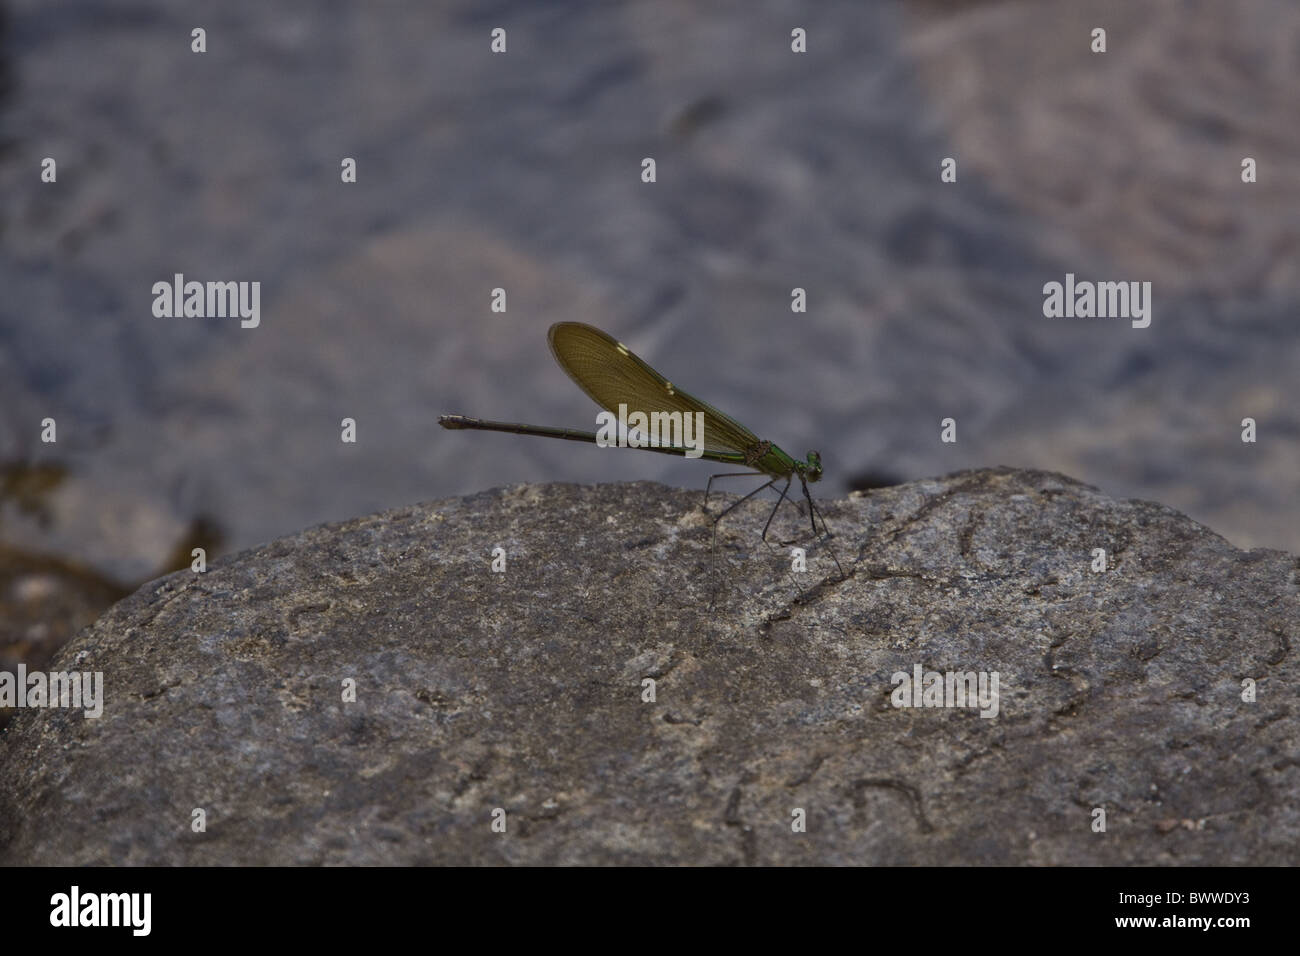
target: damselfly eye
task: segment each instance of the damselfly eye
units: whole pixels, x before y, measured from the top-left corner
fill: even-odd
[[[822,474],[822,468],[820,454],[816,451],[809,451],[807,455],[807,466],[805,474],[808,481],[815,481],[819,480]]]

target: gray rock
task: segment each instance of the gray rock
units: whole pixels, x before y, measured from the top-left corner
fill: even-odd
[[[784,508],[772,536],[808,545],[808,569],[795,589],[786,551],[763,548],[758,535],[770,507],[755,498],[721,523],[715,548],[696,493],[651,484],[515,486],[311,529],[219,562],[202,575],[182,571],[144,586],[69,643],[54,667],[104,671],[107,703],[99,720],[62,710],[20,710],[0,749],[0,864],[758,863],[763,864],[1286,864],[1298,861],[1296,707],[1297,558],[1277,551],[1238,551],[1213,532],[1156,503],[1116,500],[1061,475],[1000,469],[960,473],[823,504],[847,578],[837,581],[826,543],[811,541],[806,517]],[[895,708],[891,675],[924,670],[998,672],[998,715],[983,719],[974,708]],[[490,571],[492,548],[505,548],[506,572]],[[1106,549],[1109,570],[1093,572],[1093,548]],[[206,811],[206,832],[191,831],[193,809]],[[806,811],[807,832],[791,832],[795,809]],[[505,810],[506,833],[491,830],[493,809]],[[356,680],[357,702],[341,702],[345,680]],[[1257,681],[1257,702],[1242,701],[1245,679]],[[1105,809],[1106,832],[1093,832],[1095,809]],[[655,680],[655,702],[642,701],[644,680]]]

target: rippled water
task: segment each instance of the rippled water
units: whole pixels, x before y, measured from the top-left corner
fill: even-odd
[[[1156,499],[1202,520],[1237,544],[1300,550],[1296,202],[1300,7],[1286,2],[1105,4],[824,5],[792,19],[786,4],[632,5],[459,4],[319,13],[245,2],[223,4],[219,20],[176,3],[135,3],[128,17],[91,3],[58,8],[28,0],[7,4],[0,128],[0,460],[15,475],[60,473],[28,508],[12,493],[0,506],[0,540],[17,553],[62,557],[118,583],[155,575],[187,541],[232,551],[317,523],[516,481],[653,479],[702,488],[712,466],[565,443],[438,429],[440,412],[591,428],[596,409],[550,360],[544,333],[555,320],[584,320],[612,332],[672,379],[795,454],[819,448],[828,470],[821,494],[998,463],[1063,471],[1118,495]],[[1042,285],[1065,277],[1152,282],[1153,323],[1143,330],[1121,320],[1044,318]],[[261,282],[261,323],[153,316],[151,287],[173,277]],[[1089,29],[1108,26],[1108,53],[1089,52]],[[209,53],[190,52],[190,29],[207,24]],[[358,183],[339,183],[342,157],[358,159]],[[790,52],[791,27],[808,29],[808,54]],[[489,52],[490,29],[507,27],[507,54]],[[1241,183],[1242,157],[1258,160],[1259,182]],[[39,181],[44,157],[58,160],[58,183]],[[939,182],[944,157],[957,159],[957,183]],[[939,441],[941,420],[957,421],[957,444]],[[807,289],[808,312],[791,313],[793,288]],[[1258,421],[1257,443],[1239,440],[1244,417]],[[343,419],[356,419],[358,442],[339,442]],[[507,290],[508,312],[490,311],[492,289]],[[640,181],[645,156],[657,159],[657,183]],[[57,422],[57,443],[40,441],[45,418]]]

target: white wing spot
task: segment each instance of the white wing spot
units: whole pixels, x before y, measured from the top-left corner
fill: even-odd
[[[666,382],[665,385],[669,395],[675,395],[674,387],[671,382]]]
[[[625,356],[629,356],[629,350],[621,343],[617,343],[617,351],[621,354]]]

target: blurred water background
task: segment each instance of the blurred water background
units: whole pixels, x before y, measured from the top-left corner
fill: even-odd
[[[438,413],[591,428],[596,409],[552,362],[544,337],[551,322],[580,319],[609,331],[678,383],[797,455],[819,448],[828,473],[819,494],[997,464],[1059,470],[1117,495],[1156,499],[1205,523],[1239,546],[1300,550],[1300,332],[1296,320],[1300,242],[1300,6],[1290,0],[930,3],[648,2],[226,3],[3,0],[0,44],[0,643],[27,653],[91,618],[116,593],[183,561],[195,542],[225,554],[313,524],[507,483],[649,479],[702,489],[713,465],[527,438],[439,429]],[[243,330],[233,319],[154,318],[152,286],[178,272],[191,279],[261,281],[261,327]],[[1044,318],[1042,286],[1065,277],[1152,282],[1153,322]],[[359,182],[340,183],[342,158],[357,158]],[[958,443],[939,442],[939,421],[957,419]],[[45,156],[58,160],[58,184],[39,181]],[[1091,28],[1106,28],[1108,53],[1091,53]],[[792,288],[807,289],[808,313],[790,312]],[[357,419],[358,443],[339,442],[344,417]],[[1242,418],[1257,419],[1258,443],[1240,441]],[[1259,162],[1258,183],[1240,181],[1245,156]],[[655,157],[658,182],[640,182],[642,158]],[[208,53],[191,53],[192,28],[206,29]],[[57,444],[39,441],[45,417],[58,421]],[[791,29],[807,30],[807,54],[791,52]],[[957,160],[957,183],[939,182],[944,158]],[[508,312],[490,311],[493,288],[507,290]],[[490,52],[493,28],[506,29],[507,53]]]

